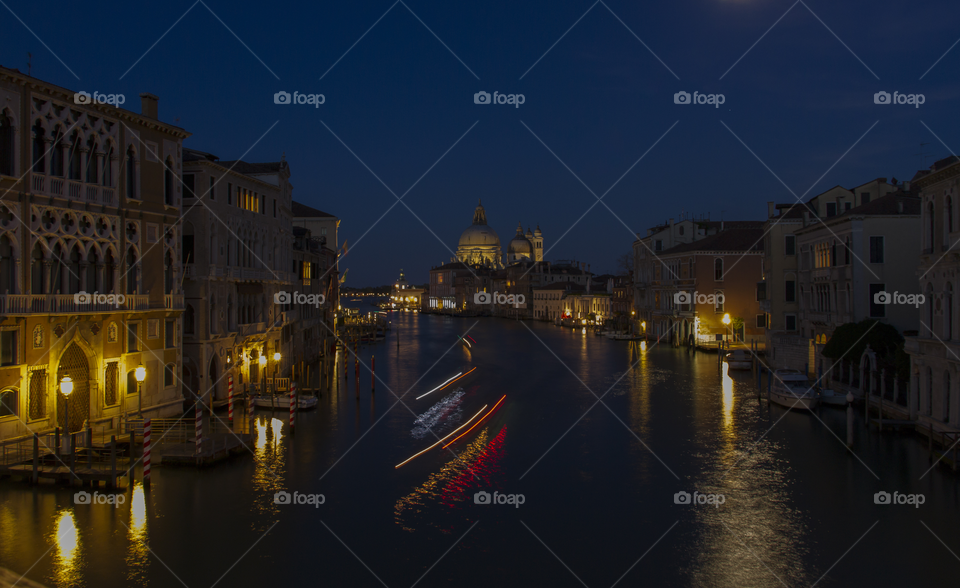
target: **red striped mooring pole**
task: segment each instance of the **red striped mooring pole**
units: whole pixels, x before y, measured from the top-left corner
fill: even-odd
[[[202,452],[201,451],[203,439],[202,426],[202,412],[200,403],[198,402],[195,408],[195,446],[196,456],[200,457]]]
[[[145,487],[149,487],[151,479],[151,432],[152,424],[150,418],[144,421],[143,438],[143,483]]]
[[[228,419],[231,425],[233,424],[234,416],[234,407],[233,384],[233,377],[231,374],[228,378]]]
[[[289,423],[291,434],[294,430],[295,424],[295,411],[297,406],[296,391],[296,382],[291,380],[290,387],[290,402]]]

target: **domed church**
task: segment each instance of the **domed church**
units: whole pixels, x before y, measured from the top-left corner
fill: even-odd
[[[454,261],[496,269],[504,268],[504,260],[498,235],[487,223],[486,213],[480,201],[473,214],[473,223],[461,234]],[[506,259],[508,265],[524,260],[535,261],[542,261],[543,253],[543,240],[541,231],[538,226],[535,233],[527,230],[526,236],[522,230],[522,226],[518,225],[517,234],[509,244]]]

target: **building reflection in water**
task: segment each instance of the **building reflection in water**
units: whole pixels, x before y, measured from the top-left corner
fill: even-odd
[[[488,441],[490,429],[484,428],[472,442],[454,459],[444,464],[439,471],[431,474],[426,482],[398,501],[395,506],[395,520],[404,530],[414,531],[418,525],[427,524],[448,533],[462,520],[463,514],[459,512],[464,501],[472,499],[473,490],[499,488],[498,479],[503,476],[500,462],[504,456],[505,425],[493,440]],[[444,506],[449,508],[437,509],[430,506]]]
[[[80,547],[80,539],[72,509],[64,509],[59,512],[52,540],[54,544],[53,565],[53,578],[58,586],[70,586],[77,585],[81,580],[81,572],[78,558]]]
[[[283,429],[283,421],[277,418],[269,417],[258,417],[255,423],[257,432],[255,445],[256,463],[254,477],[254,488],[262,499],[254,503],[254,509],[261,513],[279,513],[277,506],[274,502],[274,494],[283,489],[283,474],[285,470],[285,455],[281,442],[284,436]]]

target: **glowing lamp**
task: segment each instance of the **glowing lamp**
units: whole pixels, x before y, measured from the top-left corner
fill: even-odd
[[[69,397],[74,389],[74,384],[71,377],[69,375],[65,375],[62,379],[60,383],[60,391],[65,397]]]
[[[273,356],[273,358],[275,362],[279,362],[281,359],[281,355],[279,352],[275,352]]]
[[[723,324],[728,325],[731,323],[731,319],[729,313],[725,313],[722,319]]]
[[[266,365],[267,360],[265,356],[261,354],[259,357],[259,365],[262,367]]]
[[[142,363],[135,369],[135,375],[136,381],[140,383],[144,382],[146,375],[146,370]]]

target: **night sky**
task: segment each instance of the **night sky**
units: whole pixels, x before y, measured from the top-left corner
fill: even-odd
[[[591,263],[594,271],[612,271],[639,231],[682,213],[730,219],[763,219],[767,201],[792,202],[838,185],[851,187],[877,177],[906,179],[959,144],[957,110],[960,47],[950,50],[960,35],[957,2],[841,2],[776,0],[639,2],[405,1],[245,3],[213,1],[59,3],[1,0],[4,27],[0,64],[26,72],[30,51],[33,76],[71,89],[126,94],[126,108],[139,112],[140,91],[160,96],[160,118],[194,133],[185,146],[215,153],[225,160],[276,161],[286,151],[296,199],[337,215],[351,252],[340,264],[350,270],[346,286],[389,283],[403,267],[412,282],[426,282],[429,266],[448,261],[480,197],[504,247],[520,222],[544,230],[547,259],[575,259]],[[273,104],[275,91],[324,94],[322,106]],[[722,106],[673,104],[677,91],[725,95]],[[922,106],[873,104],[877,91],[925,95]],[[525,95],[522,106],[474,104],[475,92]],[[406,192],[403,201],[370,226]]]

